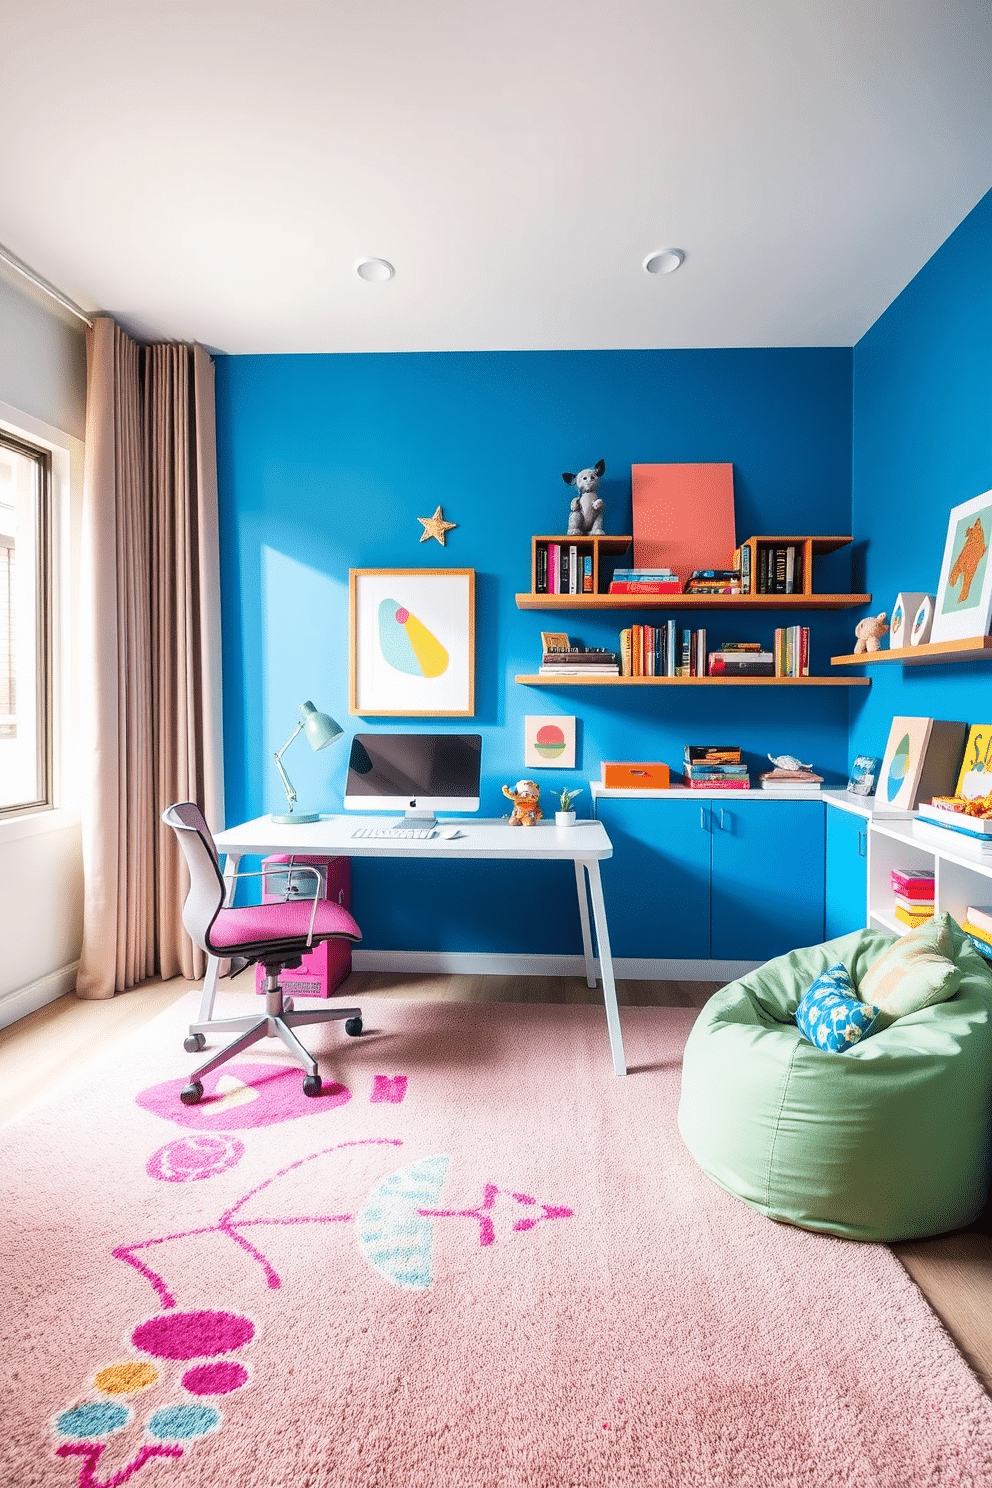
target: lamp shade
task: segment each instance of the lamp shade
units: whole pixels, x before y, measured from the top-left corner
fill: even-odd
[[[320,751],[341,737],[343,732],[341,726],[328,715],[317,710],[312,702],[308,701],[300,705],[299,711],[303,722],[305,736],[313,751]]]

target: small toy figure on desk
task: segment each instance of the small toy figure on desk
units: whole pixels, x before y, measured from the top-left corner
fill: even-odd
[[[512,790],[505,784],[502,788],[502,793],[513,802],[513,810],[509,819],[509,825],[534,826],[544,816],[539,804],[540,788],[537,783],[531,780],[519,780]]]
[[[605,470],[605,461],[601,458],[594,467],[585,468],[576,473],[562,472],[562,479],[568,484],[576,487],[578,495],[571,501],[567,535],[603,535],[603,501],[597,495],[599,481]]]
[[[855,629],[856,642],[853,654],[872,653],[877,652],[880,648],[880,640],[888,631],[887,612],[883,612],[875,617],[867,617],[858,622]]]

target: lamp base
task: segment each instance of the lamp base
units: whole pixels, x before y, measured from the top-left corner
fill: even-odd
[[[317,823],[320,819],[320,815],[316,813],[307,814],[303,813],[270,813],[269,820],[275,823],[288,825]]]

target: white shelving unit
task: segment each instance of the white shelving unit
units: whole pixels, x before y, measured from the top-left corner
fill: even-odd
[[[935,844],[914,835],[910,820],[872,820],[868,824],[868,926],[893,934],[904,935],[908,927],[897,919],[894,913],[894,894],[889,880],[894,868],[933,869],[935,876],[935,914],[949,912],[959,924],[964,921],[968,904],[992,905],[992,861],[983,862],[954,851],[952,845]]]

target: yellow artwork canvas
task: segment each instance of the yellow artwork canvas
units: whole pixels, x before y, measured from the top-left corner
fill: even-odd
[[[972,799],[992,794],[992,724],[980,724],[970,726],[968,737],[955,791],[956,796]]]

